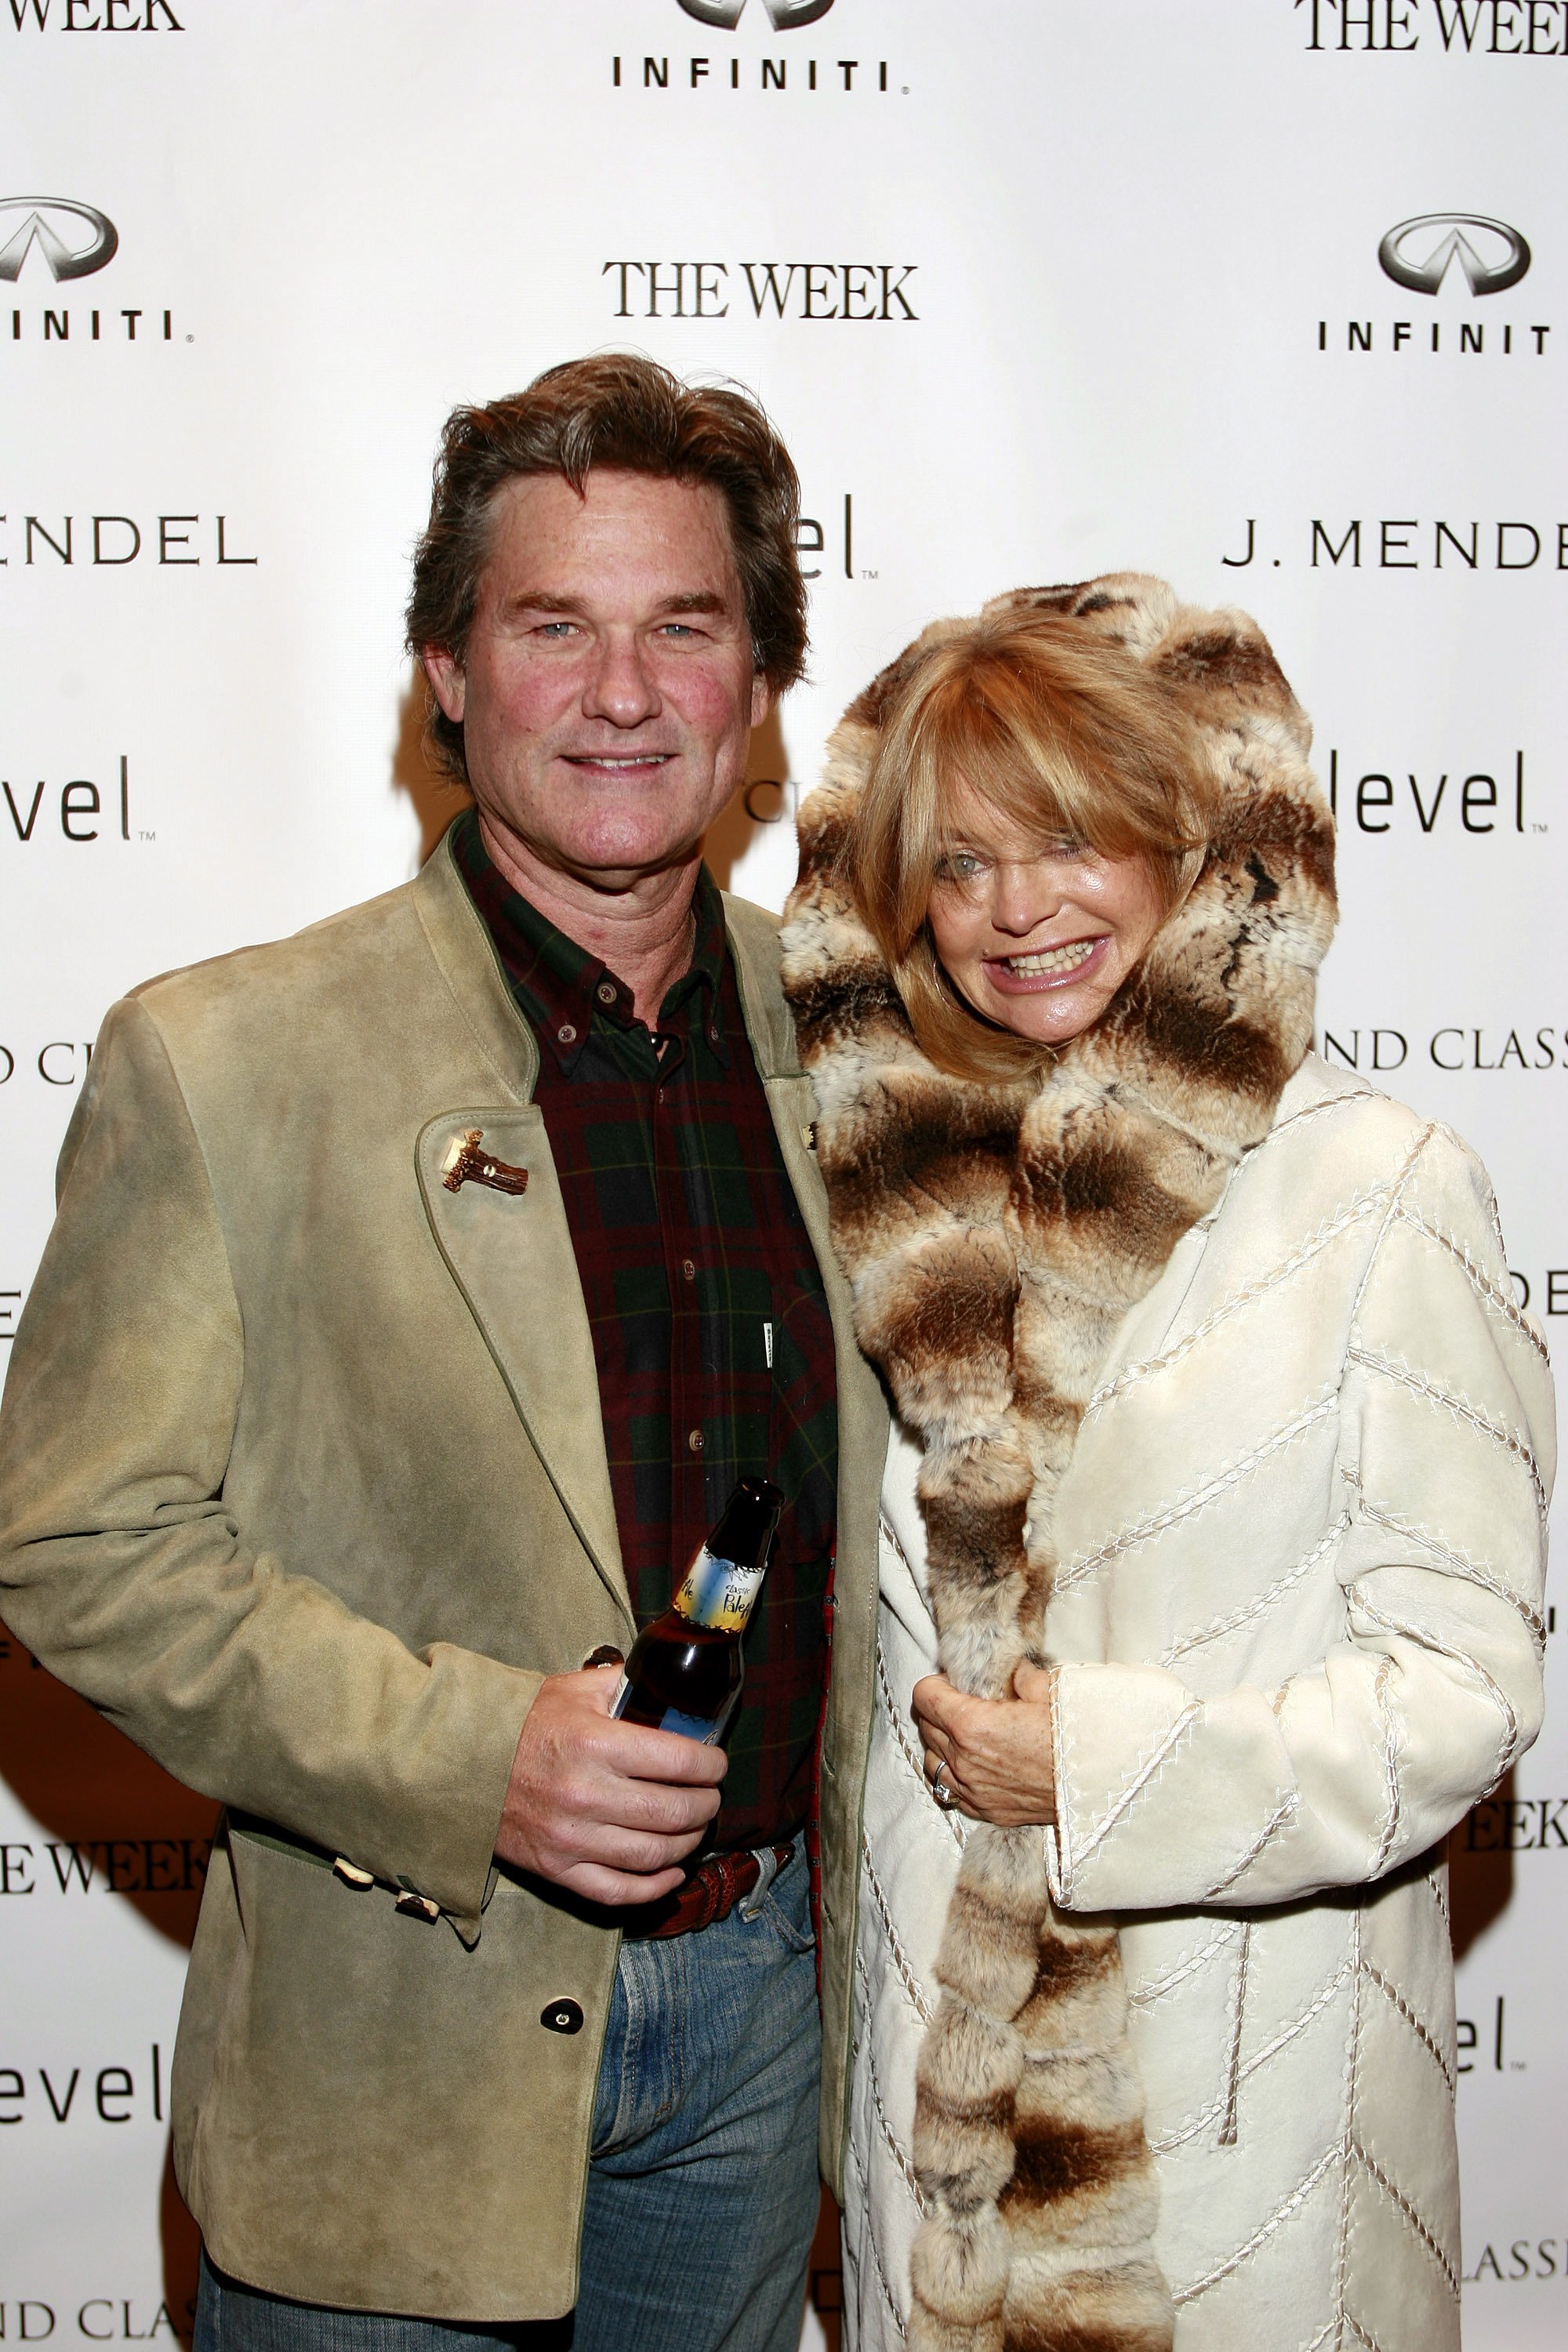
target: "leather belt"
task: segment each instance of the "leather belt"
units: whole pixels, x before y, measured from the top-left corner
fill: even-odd
[[[623,1937],[628,1940],[647,1940],[677,1936],[703,1928],[724,1917],[752,1895],[758,1906],[776,1876],[793,1858],[795,1849],[794,1843],[757,1850],[710,1855],[690,1874],[681,1887],[653,1903],[626,1910],[622,1915]]]

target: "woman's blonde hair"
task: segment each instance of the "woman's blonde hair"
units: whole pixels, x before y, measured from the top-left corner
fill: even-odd
[[[880,712],[879,742],[845,846],[846,881],[887,962],[921,1048],[940,1068],[983,1083],[1032,1077],[1053,1058],[1052,1049],[995,1026],[968,1006],[942,971],[928,922],[931,896],[962,794],[973,794],[1042,845],[1067,838],[1108,857],[1145,859],[1166,919],[1197,877],[1208,836],[1213,794],[1191,720],[1170,686],[1124,648],[1066,615],[1040,614],[976,625],[919,653]]]

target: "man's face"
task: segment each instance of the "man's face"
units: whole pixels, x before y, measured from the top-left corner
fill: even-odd
[[[742,780],[749,731],[767,711],[768,689],[754,675],[750,636],[722,496],[710,486],[596,467],[580,495],[559,475],[518,478],[496,494],[491,546],[463,666],[431,648],[425,663],[444,713],[462,723],[470,784],[482,814],[506,848],[597,887],[615,889],[696,856],[704,832]]]

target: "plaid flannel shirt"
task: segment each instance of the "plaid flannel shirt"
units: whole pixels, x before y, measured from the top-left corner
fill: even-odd
[[[593,1337],[611,1479],[626,1580],[639,1627],[660,1613],[740,1475],[771,1475],[786,1498],[770,1570],[745,1639],[745,1680],[712,1846],[726,1851],[782,1842],[805,1826],[827,1661],[826,1607],[836,1526],[837,1416],[833,1333],[823,1284],[782,1157],[745,1029],[719,893],[704,867],[698,881],[692,966],[666,995],[653,1033],[634,1015],[631,990],[517,895],[488,857],[472,810],[454,828],[455,857],[541,1051],[536,1094],[557,1168]]]

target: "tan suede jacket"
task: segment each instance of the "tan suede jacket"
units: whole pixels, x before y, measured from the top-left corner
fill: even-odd
[[[539,1055],[445,847],[414,883],[299,936],[155,981],[110,1012],[61,1160],[58,1217],[17,1334],[0,1427],[0,1609],[19,1638],[175,1775],[230,1808],[207,1884],[182,2016],[174,2081],[175,2171],[216,2263],[245,2281],[308,2302],[482,2322],[552,2316],[572,2306],[594,2091],[619,1938],[492,1868],[492,1848],[520,1728],[541,1679],[633,1633],[613,1513],[591,1339],[546,1132],[531,1097]],[[726,911],[750,1037],[826,1285],[837,1339],[842,1443],[834,1666],[823,1760],[824,2165],[836,2171],[843,2127],[860,1810],[875,1651],[877,1494],[887,1423],[879,1384],[858,1352],[811,1149],[812,1098],[779,988],[773,919],[732,899]],[[530,1171],[524,1196],[440,1181],[447,1147],[474,1127],[490,1153]],[[585,2021],[565,2033],[543,2022],[571,2002]],[[396,1904],[412,1890],[440,1916]]]

